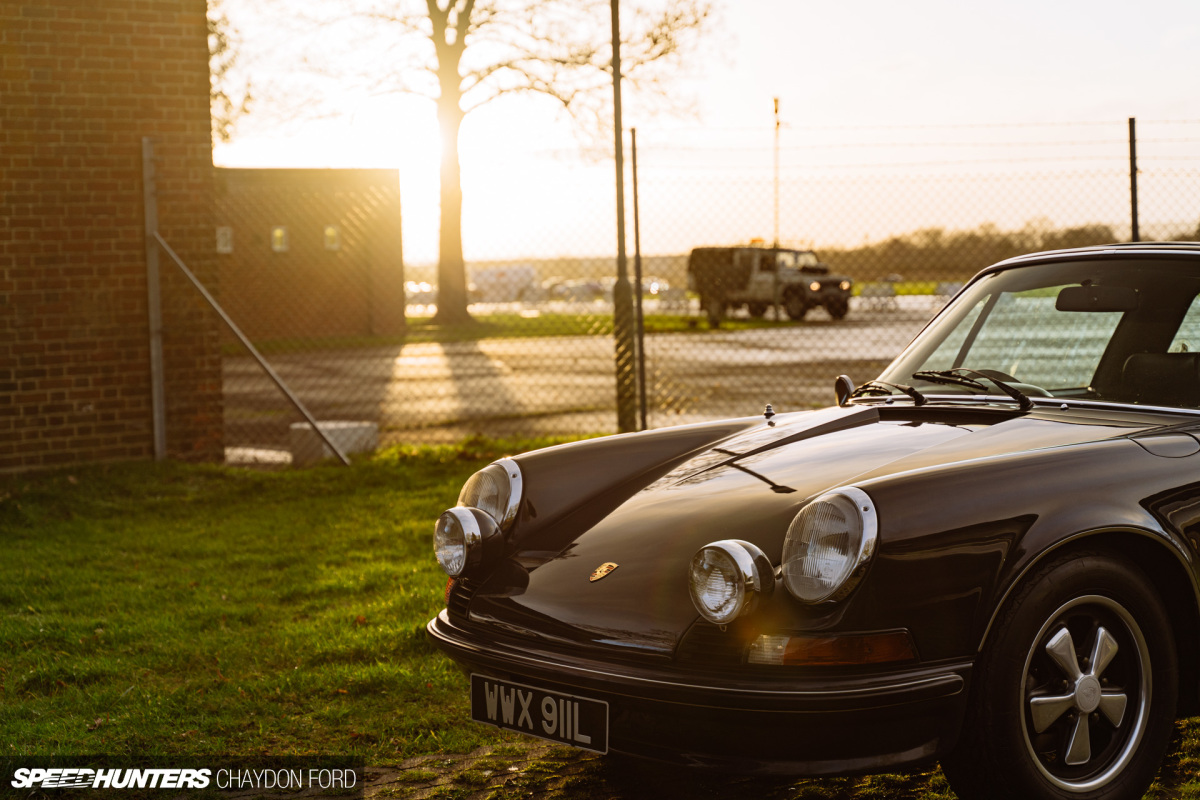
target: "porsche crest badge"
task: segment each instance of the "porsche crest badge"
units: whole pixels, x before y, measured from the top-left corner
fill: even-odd
[[[590,576],[589,581],[594,582],[600,580],[618,568],[618,564],[611,562],[606,562],[593,571]]]

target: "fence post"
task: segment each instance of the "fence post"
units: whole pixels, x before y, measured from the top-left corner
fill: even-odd
[[[146,136],[142,139],[144,215],[149,335],[152,421],[154,456],[156,461],[166,460],[166,425],[162,330],[161,292],[158,243],[156,238],[158,231],[158,221],[156,195],[156,176],[154,160],[153,141]]]
[[[1131,242],[1140,242],[1137,184],[1136,131],[1136,120],[1131,116],[1128,120],[1128,126],[1130,169],[1131,228]]]
[[[617,256],[617,277],[613,289],[617,408],[619,433],[637,431],[637,407],[632,297],[628,276],[625,241],[624,181],[622,110],[620,88],[621,82],[619,26],[619,0],[611,0],[615,147],[618,251]]]
[[[640,230],[636,128],[631,128],[632,182],[634,239],[636,339],[637,343],[637,379],[639,422],[639,430],[647,430],[647,397],[646,374],[645,334],[643,300],[644,291],[642,262],[640,244]]]

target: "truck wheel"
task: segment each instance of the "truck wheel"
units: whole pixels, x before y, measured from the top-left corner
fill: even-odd
[[[953,790],[964,800],[996,800],[1019,797],[1052,800],[1134,800],[1142,797],[1158,769],[1173,729],[1179,679],[1175,642],[1168,615],[1151,579],[1129,563],[1098,552],[1064,554],[1045,565],[1024,582],[1004,609],[978,663],[961,739],[942,764]]]
[[[793,293],[786,296],[784,303],[784,309],[789,319],[796,321],[802,320],[807,312],[807,305],[803,296],[797,293]]]
[[[831,298],[825,302],[825,308],[832,318],[836,320],[844,319],[848,312],[848,301],[844,298]]]
[[[710,296],[701,298],[701,308],[705,310],[709,327],[713,329],[719,328],[724,315],[725,303]]]
[[[762,318],[765,314],[767,308],[767,304],[758,302],[751,302],[746,304],[747,311],[752,318]]]

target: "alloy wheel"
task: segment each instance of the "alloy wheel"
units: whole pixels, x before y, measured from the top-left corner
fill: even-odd
[[[1090,595],[1075,598],[1059,608],[1042,626],[1025,661],[1022,685],[1023,723],[1026,745],[1039,770],[1054,785],[1071,792],[1089,791],[1104,786],[1126,767],[1136,751],[1145,730],[1150,708],[1151,672],[1149,649],[1137,621],[1119,602],[1105,596]]]

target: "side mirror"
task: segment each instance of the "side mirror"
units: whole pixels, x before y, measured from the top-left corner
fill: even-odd
[[[838,376],[835,380],[834,388],[838,406],[846,406],[855,387],[849,376],[843,374]]]

